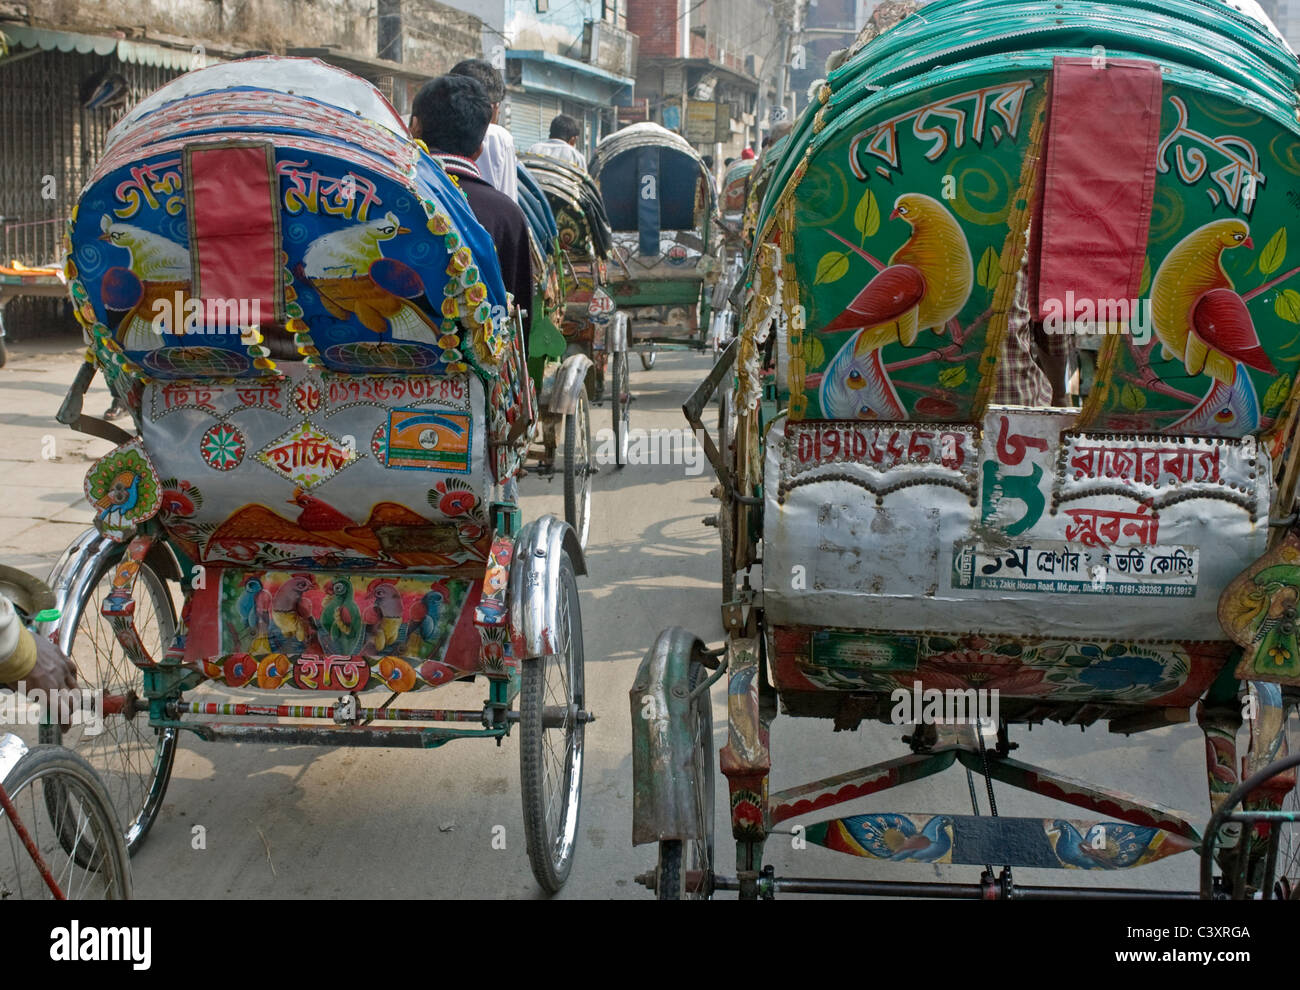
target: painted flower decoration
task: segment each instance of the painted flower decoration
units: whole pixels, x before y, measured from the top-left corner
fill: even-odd
[[[467,483],[458,479],[447,479],[437,483],[434,490],[437,494],[436,507],[444,516],[453,517],[472,514],[477,506],[478,499],[476,494]],[[434,502],[434,494],[430,493],[430,501]]]
[[[487,295],[487,290],[485,284],[480,281],[468,287],[465,292],[466,300],[472,305],[476,307],[486,299]]]
[[[185,517],[192,515],[196,509],[196,505],[186,492],[173,488],[165,488],[162,494],[160,513],[170,516]],[[184,487],[189,487],[187,482]]]
[[[450,265],[453,270],[457,274],[464,271],[471,265],[473,260],[471,251],[465,246],[460,246],[452,255]]]
[[[442,301],[441,311],[442,315],[452,320],[459,315],[459,306],[456,298],[448,296]]]
[[[451,232],[452,228],[451,219],[447,214],[440,212],[436,212],[430,218],[427,223],[428,229],[437,236],[446,236]]]
[[[265,689],[278,689],[292,673],[292,664],[285,654],[269,654],[262,659],[257,668],[257,687]]]
[[[1277,645],[1268,650],[1268,654],[1273,660],[1276,665],[1282,665],[1291,659],[1292,653],[1284,647]]]

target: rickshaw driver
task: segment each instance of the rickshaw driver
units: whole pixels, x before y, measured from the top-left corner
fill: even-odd
[[[459,75],[447,75],[428,81],[414,99],[410,124],[412,136],[422,141],[464,192],[475,216],[491,237],[497,252],[505,288],[524,309],[523,320],[525,340],[531,327],[531,315],[526,308],[532,297],[533,285],[529,236],[526,217],[515,201],[496,189],[483,178],[475,162],[492,116],[492,105],[485,89],[475,78]]]

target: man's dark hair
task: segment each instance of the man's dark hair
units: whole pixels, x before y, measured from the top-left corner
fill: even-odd
[[[708,154],[702,156],[702,160],[710,172],[714,167],[714,160],[712,155],[706,155]]]
[[[559,114],[551,121],[549,131],[549,138],[565,141],[580,137],[582,130],[581,126],[577,120],[571,116],[564,114]]]
[[[411,114],[420,121],[420,135],[431,150],[473,158],[478,154],[492,116],[492,105],[483,87],[476,79],[463,75],[448,75],[428,81],[416,95]]]
[[[468,59],[458,63],[450,70],[449,75],[464,76],[477,80],[484,88],[489,101],[493,104],[500,104],[505,98],[505,85],[501,73],[487,61],[480,59]]]

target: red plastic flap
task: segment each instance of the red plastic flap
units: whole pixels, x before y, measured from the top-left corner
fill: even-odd
[[[278,192],[273,149],[269,143],[186,147],[185,161],[194,292],[204,300],[248,300],[247,313],[256,299],[262,322],[283,321]]]
[[[1031,270],[1031,283],[1037,290],[1032,309],[1040,319],[1058,307],[1046,305],[1051,300],[1064,301],[1071,290],[1077,300],[1135,299],[1141,278],[1154,193],[1162,88],[1160,68],[1155,63],[1133,60],[1107,60],[1102,67],[1095,59],[1058,57],[1054,63],[1041,202],[1031,260],[1037,260],[1037,278]]]

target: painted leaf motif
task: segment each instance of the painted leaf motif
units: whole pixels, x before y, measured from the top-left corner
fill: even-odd
[[[880,221],[880,213],[877,201],[873,191],[869,187],[864,193],[857,206],[854,217],[855,226],[864,239],[874,236],[878,232]]]
[[[1151,263],[1148,255],[1144,260],[1138,291],[1138,297],[1145,297],[1149,289],[1152,277]]]
[[[817,338],[811,336],[804,341],[804,353],[806,366],[815,369],[820,368],[825,358],[824,348],[821,341]]]
[[[814,284],[825,284],[837,281],[845,276],[849,269],[849,258],[847,252],[831,251],[822,257],[817,266]]]
[[[982,255],[977,272],[977,280],[982,287],[990,289],[994,288],[1001,277],[1002,271],[998,255],[992,246],[989,246]]]
[[[1142,390],[1131,384],[1126,384],[1121,391],[1120,400],[1122,406],[1127,410],[1136,412],[1142,410],[1146,404],[1146,395]]]
[[[1262,274],[1269,275],[1282,266],[1287,250],[1287,237],[1285,228],[1280,228],[1266,244],[1259,257],[1259,266]]]
[[[1291,323],[1300,324],[1300,293],[1293,289],[1284,289],[1277,297],[1274,308],[1277,315],[1281,318]]]
[[[1283,376],[1272,383],[1265,395],[1263,405],[1266,413],[1283,405],[1289,396],[1291,389],[1291,381],[1290,376]]]
[[[967,375],[966,365],[960,364],[943,370],[939,373],[938,378],[939,383],[946,388],[956,388],[962,385],[966,381]]]

